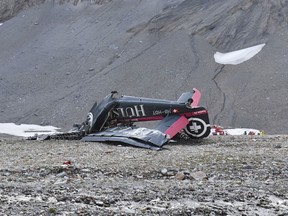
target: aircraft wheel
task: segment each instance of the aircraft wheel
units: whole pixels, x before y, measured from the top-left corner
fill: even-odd
[[[93,121],[93,115],[90,111],[87,115],[87,117],[85,123],[85,134],[89,134],[92,127]]]
[[[188,119],[189,123],[187,125],[184,129],[185,133],[191,138],[196,139],[204,138],[208,136],[209,136],[210,132],[210,124],[207,124],[203,119],[199,118],[192,117]]]

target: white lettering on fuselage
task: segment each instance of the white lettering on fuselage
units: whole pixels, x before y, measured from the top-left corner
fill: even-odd
[[[171,110],[166,109],[164,110],[155,110],[153,111],[153,115],[165,115],[163,114],[167,115],[171,113]]]
[[[120,108],[116,108],[117,111],[119,111],[122,117],[139,117],[146,116],[144,108],[144,105],[136,105],[132,107]]]

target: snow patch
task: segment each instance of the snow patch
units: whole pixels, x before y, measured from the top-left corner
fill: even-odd
[[[249,135],[249,133],[255,135],[260,135],[261,133],[261,131],[256,129],[244,128],[235,128],[233,129],[225,129],[223,130],[225,134],[230,135]]]
[[[228,128],[224,129],[224,128],[218,125],[211,125],[211,131],[210,135],[230,135],[234,136],[241,135],[264,135],[264,131],[262,130],[253,129],[249,128]]]
[[[0,26],[4,25],[2,24],[4,23],[0,23]]]
[[[14,123],[0,123],[0,133],[12,135],[16,136],[27,137],[32,136],[37,133],[38,134],[53,134],[57,133],[60,128],[57,128],[53,126],[44,126],[29,124],[23,124],[17,125]]]
[[[244,49],[239,50],[231,52],[225,53],[216,52],[214,55],[215,62],[221,64],[227,64],[236,65],[244,62],[250,59],[260,52],[265,45],[266,44],[260,44],[258,45]]]

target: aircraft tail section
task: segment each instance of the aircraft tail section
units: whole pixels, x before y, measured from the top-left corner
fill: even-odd
[[[182,95],[178,98],[177,102],[181,103],[185,103],[190,104],[191,107],[195,107],[198,106],[201,96],[201,94],[199,90],[195,88],[193,88],[193,92],[188,92],[182,93]]]

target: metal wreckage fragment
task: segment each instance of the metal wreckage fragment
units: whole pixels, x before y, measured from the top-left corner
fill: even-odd
[[[192,92],[183,93],[177,101],[127,96],[117,97],[117,93],[115,90],[105,97],[99,104],[95,103],[88,114],[86,119],[81,125],[76,125],[70,132],[51,135],[34,136],[31,139],[45,140],[50,139],[74,139],[89,142],[119,142],[128,144],[133,146],[157,150],[161,149],[163,145],[167,144],[171,139],[177,135],[181,137],[196,139],[200,139],[209,136],[210,132],[210,128],[208,112],[205,108],[197,106],[202,95],[195,87]],[[155,121],[160,120],[155,129],[151,129],[135,126],[136,122]]]

